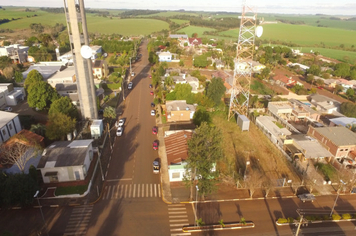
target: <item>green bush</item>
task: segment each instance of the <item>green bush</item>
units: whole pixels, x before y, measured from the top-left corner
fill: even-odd
[[[288,223],[293,223],[294,222],[294,218],[290,217],[288,217]]]
[[[112,89],[110,90],[115,90],[120,88],[121,87],[121,83],[113,83],[111,84],[107,84],[107,88]]]
[[[333,220],[340,220],[341,218],[341,216],[337,214],[333,214],[332,217]]]
[[[356,214],[354,214],[353,217],[353,219],[356,219]]]
[[[276,221],[279,223],[288,223],[288,219],[284,218],[280,218]]]
[[[342,218],[345,219],[350,219],[353,217],[351,215],[347,213],[348,214],[342,214]]]
[[[329,220],[330,219],[329,215],[323,215],[322,218],[324,220]]]
[[[306,216],[305,218],[310,221],[314,221],[316,219],[315,216]]]

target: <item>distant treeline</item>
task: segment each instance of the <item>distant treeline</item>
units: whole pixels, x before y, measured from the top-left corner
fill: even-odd
[[[62,7],[60,8],[40,8],[40,10],[52,13],[64,13],[64,8]]]
[[[284,23],[288,24],[301,25],[306,23],[303,21],[295,21],[284,19],[276,19],[276,20],[281,22]]]
[[[120,14],[118,14],[122,17],[129,17],[141,15],[148,15],[155,14],[163,12],[164,12],[166,11],[162,11],[146,10],[129,10],[131,11],[126,11]]]
[[[0,24],[3,24],[9,22],[11,21],[8,19],[0,19]]]
[[[199,17],[192,16],[186,15],[176,15],[171,17],[173,19],[177,19],[188,20],[190,23],[190,25],[214,28],[219,30],[224,29],[238,28],[240,25],[240,19],[232,17],[221,18],[208,20],[205,20]]]

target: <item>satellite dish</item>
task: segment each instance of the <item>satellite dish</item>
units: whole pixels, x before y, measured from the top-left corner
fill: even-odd
[[[261,26],[257,26],[255,32],[255,33],[257,37],[261,37],[263,33],[263,27]]]
[[[86,45],[83,45],[81,48],[80,52],[83,58],[88,59],[92,56],[92,51],[90,47]]]

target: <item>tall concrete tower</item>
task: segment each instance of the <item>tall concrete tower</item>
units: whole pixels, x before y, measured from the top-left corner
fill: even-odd
[[[64,0],[64,7],[67,24],[68,32],[70,40],[74,66],[75,66],[76,78],[78,92],[82,118],[85,119],[97,119],[98,114],[96,102],[95,88],[92,70],[92,63],[90,59],[91,51],[88,51],[89,40],[85,13],[84,0]]]

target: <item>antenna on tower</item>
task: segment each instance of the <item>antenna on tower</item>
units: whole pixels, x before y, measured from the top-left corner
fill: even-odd
[[[255,38],[256,34],[259,38],[262,34],[263,30],[261,26],[256,27],[257,21],[257,14],[252,7],[247,6],[246,1],[247,0],[243,0],[242,13],[239,17],[241,19],[240,26],[237,48],[236,47],[237,52],[236,57],[234,60],[235,67],[234,70],[234,75],[230,100],[228,120],[232,117],[237,113],[239,114],[248,115],[249,98],[250,94],[250,88],[252,73],[252,67],[253,53],[255,45]]]

